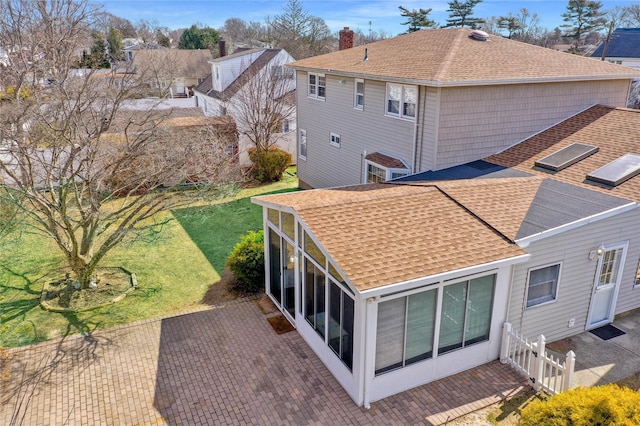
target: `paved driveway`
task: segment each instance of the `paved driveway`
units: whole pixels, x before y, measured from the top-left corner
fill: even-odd
[[[497,362],[373,403],[370,410],[357,407],[295,331],[277,336],[253,301],[242,300],[220,307],[164,319],[148,320],[97,332],[90,336],[78,336],[12,350],[12,374],[1,395],[0,424],[9,424],[13,415],[27,425],[162,425],[257,424],[261,425],[356,424],[437,424],[511,396],[523,389],[524,382],[514,371]]]

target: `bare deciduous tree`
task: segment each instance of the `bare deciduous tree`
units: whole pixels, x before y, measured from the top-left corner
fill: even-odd
[[[76,49],[97,11],[89,0],[43,0],[35,3],[29,0],[0,0],[0,45],[12,46],[18,58],[9,65],[16,88],[13,98],[0,101],[0,199],[21,209],[29,229],[52,240],[64,256],[75,280],[86,288],[100,263],[110,251],[124,241],[157,227],[156,214],[176,202],[171,189],[188,179],[216,183],[230,178],[235,163],[230,161],[225,149],[235,134],[235,127],[222,132],[206,130],[189,137],[174,136],[175,126],[163,126],[167,113],[157,110],[137,112],[123,110],[126,101],[140,93],[139,76],[129,73],[120,75],[89,70],[83,73],[71,72]],[[28,51],[32,61],[21,60]]]
[[[255,72],[242,75],[236,82],[240,87],[234,99],[233,108],[229,107],[229,113],[233,115],[238,125],[239,133],[245,136],[258,151],[266,151],[278,141],[278,135],[283,133],[283,123],[292,118],[295,113],[295,101],[294,97],[295,83],[295,78],[292,70],[284,67],[284,63],[273,62],[270,66],[266,66]]]

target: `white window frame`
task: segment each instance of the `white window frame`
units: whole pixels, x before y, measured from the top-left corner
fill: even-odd
[[[558,300],[559,288],[561,279],[562,269],[562,262],[555,262],[547,264],[529,268],[527,274],[526,297],[524,302],[525,304],[525,309],[529,309],[545,305],[554,303]],[[531,280],[531,273],[537,271],[548,268],[558,266],[558,269],[555,286],[555,292],[548,296],[552,297],[551,299],[532,304],[531,305],[529,299],[529,295]]]
[[[307,96],[314,99],[325,100],[326,96],[326,79],[325,74],[315,73],[308,73],[308,86],[307,84],[308,89]],[[321,96],[319,93],[321,88],[325,89],[324,90],[324,95]],[[321,77],[324,81],[324,82],[321,86],[320,81]],[[315,81],[314,83],[311,82],[312,76]]]
[[[640,258],[637,265],[636,274],[634,278],[634,288],[640,288]]]
[[[394,83],[386,83],[385,110],[385,115],[392,117],[400,118],[408,120],[415,120],[415,115],[417,111],[417,102],[418,98],[419,90],[418,86],[412,85],[406,85]],[[415,90],[416,92],[416,102],[412,104],[415,106],[413,107],[414,115],[409,115],[404,113],[405,109],[405,104],[409,104],[406,101],[407,98],[406,93],[408,89]],[[391,88],[400,88],[400,98],[397,100],[398,104],[398,111],[397,113],[389,111],[390,91]]]
[[[302,129],[299,129],[298,138],[298,157],[303,160],[306,160],[307,156],[307,134],[306,130]],[[302,154],[303,150],[303,145],[304,147],[304,155]]]
[[[379,164],[369,160],[365,160],[365,183],[372,183],[369,180],[369,166],[372,166],[381,169],[385,171],[385,178],[384,182],[392,180],[392,173],[404,173],[403,176],[406,176],[412,173],[409,167],[403,169],[395,168],[388,168]],[[401,176],[397,176],[396,178],[403,177]]]
[[[341,138],[340,134],[338,134],[331,132],[330,135],[330,145],[334,146],[335,147],[340,148],[341,144]]]
[[[364,100],[365,96],[364,92],[365,88],[364,84],[364,79],[355,79],[354,84],[354,108],[358,110],[363,110],[364,108]],[[362,90],[360,93],[358,90],[358,84],[361,83],[362,85]],[[359,101],[360,98],[360,103]]]

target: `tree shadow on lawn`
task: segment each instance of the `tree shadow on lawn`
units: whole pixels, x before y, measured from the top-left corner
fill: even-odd
[[[191,239],[198,247],[215,270],[222,276],[224,271],[226,261],[233,248],[240,238],[250,230],[262,230],[262,207],[251,202],[249,197],[224,203],[207,206],[200,206],[174,210],[173,215]],[[296,187],[262,194],[266,195],[296,191]]]

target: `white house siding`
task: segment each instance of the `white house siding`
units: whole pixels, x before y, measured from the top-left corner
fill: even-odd
[[[595,104],[600,104],[617,107],[626,107],[629,85],[629,81],[621,80],[551,83],[442,88],[439,109],[437,163],[432,170],[438,170],[477,160],[498,152],[514,144]],[[421,158],[421,170],[430,170],[430,159],[428,155]],[[428,153],[430,148],[424,147],[423,152]]]
[[[307,97],[308,90],[307,73],[298,71],[297,76],[297,104],[298,128],[307,131],[307,161],[298,158],[298,176],[301,181],[314,188],[341,186],[361,183],[363,174],[363,158],[365,153],[382,152],[402,159],[411,165],[415,121],[385,116],[386,83],[379,81],[365,80],[365,91],[364,110],[354,109],[354,79],[326,74],[326,97],[325,101]],[[338,148],[330,144],[330,133],[340,134],[342,145]]]
[[[586,329],[588,314],[598,261],[589,259],[589,252],[601,244],[608,245],[629,241],[615,312],[619,313],[640,307],[640,288],[634,288],[634,284],[640,251],[640,209],[634,209],[609,218],[532,243],[525,249],[533,256],[528,262],[516,266],[513,280],[509,313],[509,319],[514,329],[533,339],[542,332],[549,342],[580,333]],[[526,308],[528,269],[562,262],[556,301]],[[569,327],[570,319],[575,319],[575,326]]]

